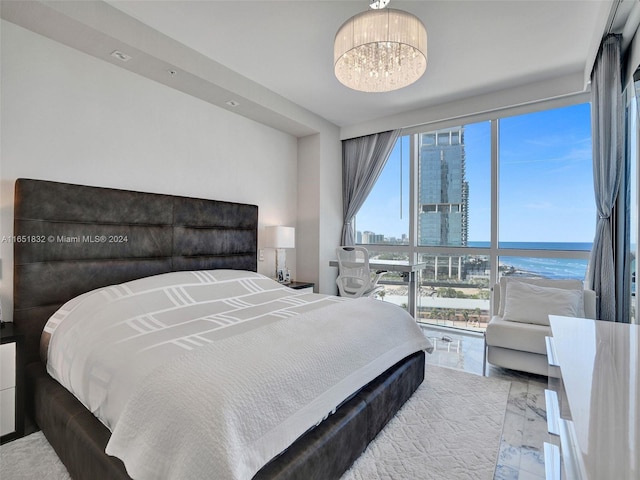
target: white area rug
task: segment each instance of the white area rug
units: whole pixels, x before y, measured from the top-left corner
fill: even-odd
[[[450,369],[427,365],[426,379],[418,390],[372,443],[341,480],[416,480],[439,479],[472,480],[493,479],[510,387],[510,382],[498,379],[482,377]],[[40,431],[0,447],[0,478],[8,480],[68,480],[70,476]]]
[[[456,370],[427,365],[425,380],[416,392],[363,453],[341,480],[418,479],[474,480],[493,479],[511,382],[493,378],[483,377]]]
[[[5,480],[34,480],[38,479],[47,480],[66,480],[70,479],[68,472],[42,433],[37,432],[28,436],[0,446],[0,479]]]

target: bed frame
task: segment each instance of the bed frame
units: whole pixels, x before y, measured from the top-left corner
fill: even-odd
[[[14,235],[18,241],[14,245],[14,322],[25,336],[26,412],[43,432],[74,479],[130,479],[121,460],[104,454],[110,431],[68,391],[46,373],[39,346],[42,329],[50,315],[71,298],[96,288],[170,271],[227,268],[257,271],[258,207],[251,205],[76,185],[39,180],[17,179],[15,187]],[[257,473],[254,479],[331,479],[340,477],[421,383],[424,377],[424,352],[418,352],[400,362],[366,386],[317,427],[309,431]]]

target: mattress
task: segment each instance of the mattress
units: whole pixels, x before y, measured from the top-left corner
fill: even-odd
[[[335,297],[297,292],[254,272],[220,270],[163,274],[89,292],[67,303],[48,321],[43,337],[49,374],[59,381],[113,432],[106,451],[122,459],[132,478],[199,478],[215,470],[218,478],[249,478],[277,454],[332,412],[354,392],[406,356],[431,347],[411,317],[396,306],[368,299],[349,301]]]

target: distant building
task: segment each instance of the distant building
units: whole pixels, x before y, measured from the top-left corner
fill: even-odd
[[[358,238],[357,243],[360,244],[385,244],[385,239],[384,234],[376,234],[375,232],[367,231],[362,232],[358,232],[357,237]]]
[[[469,188],[465,176],[464,126],[420,134],[419,181],[420,186],[418,231],[419,235],[419,245],[428,246],[466,246],[468,238],[468,200]]]
[[[420,144],[419,171],[418,244],[422,246],[466,246],[468,239],[468,210],[469,186],[465,176],[465,160],[464,127],[454,127],[421,134],[419,140]],[[435,256],[427,259],[424,279],[438,281],[444,278],[463,278],[463,260],[461,256]]]

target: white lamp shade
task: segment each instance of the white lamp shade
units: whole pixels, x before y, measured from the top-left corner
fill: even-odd
[[[268,226],[265,230],[265,247],[270,248],[275,248],[279,249],[286,248],[295,248],[295,227],[275,226]]]

